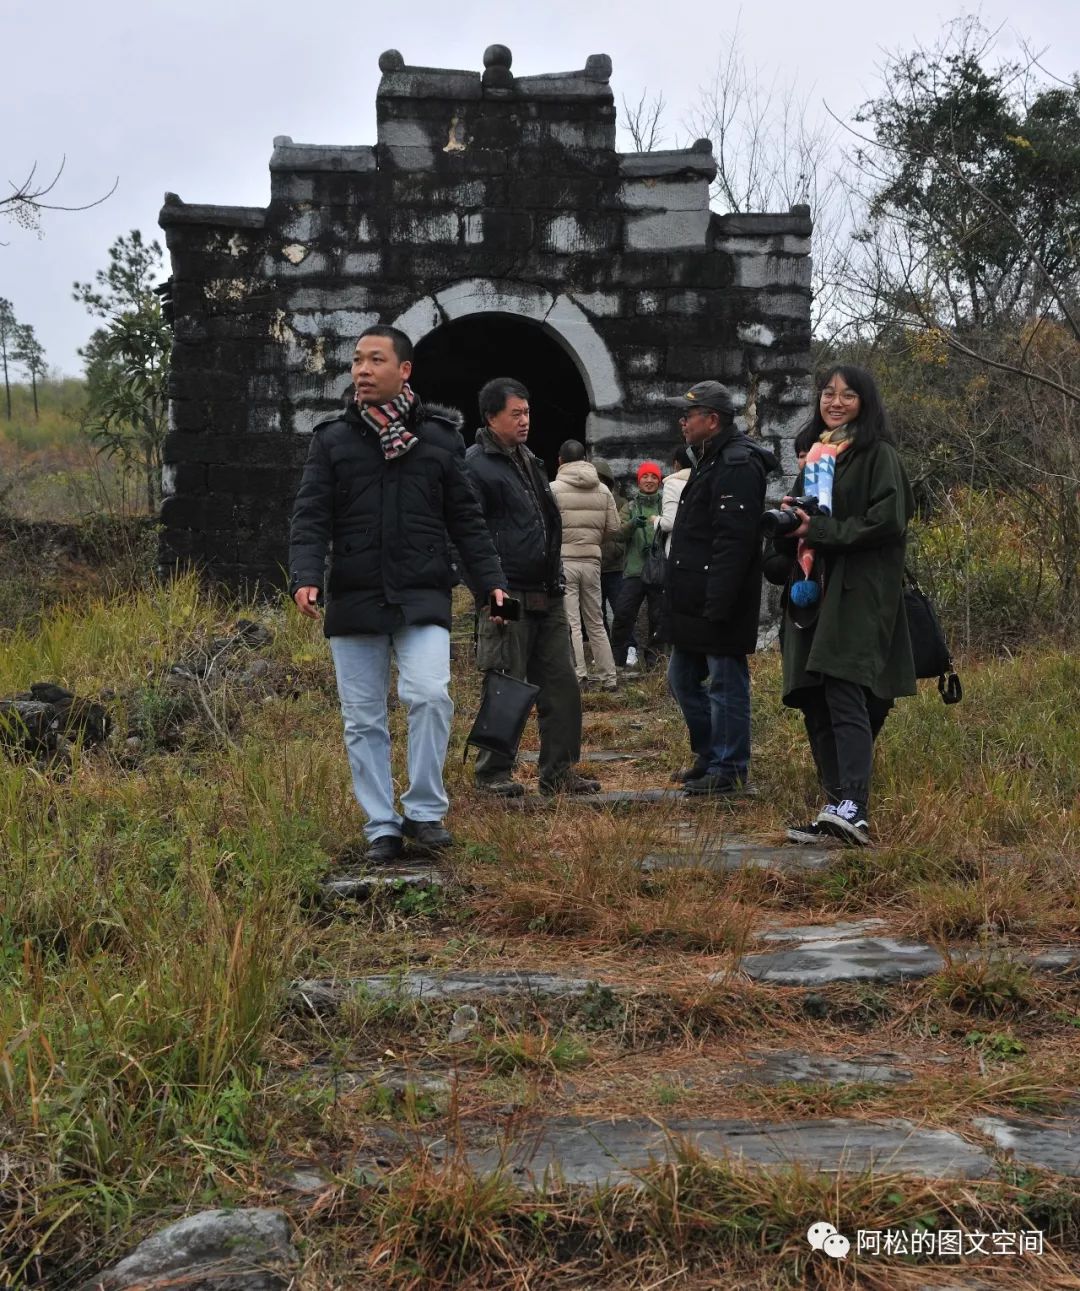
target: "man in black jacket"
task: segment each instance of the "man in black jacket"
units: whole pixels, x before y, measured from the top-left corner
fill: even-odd
[[[409,385],[413,345],[405,334],[391,327],[373,326],[358,338],[352,366],[353,392],[343,414],[315,428],[292,518],[290,549],[290,588],[300,612],[317,619],[319,598],[326,591],[325,631],[333,656],[355,795],[365,814],[369,860],[389,862],[402,854],[404,834],[420,852],[439,852],[453,841],[441,822],[448,806],[442,775],[454,707],[449,695],[449,640],[452,576],[448,536],[467,560],[484,595],[503,601],[504,576],[465,472],[460,412],[421,405]],[[403,817],[394,808],[387,710],[391,652],[397,658],[399,695],[408,713],[408,788],[402,798]],[[327,578],[325,559],[333,549]]]
[[[523,603],[521,620],[502,624],[480,617],[477,653],[480,670],[498,669],[538,686],[537,715],[540,734],[539,783],[543,794],[597,792],[600,782],[578,775],[574,768],[581,754],[581,702],[564,605],[560,560],[562,520],[541,462],[525,447],[529,429],[529,393],[521,383],[506,377],[487,382],[478,395],[483,424],[466,454],[465,463],[512,594]],[[520,797],[525,787],[513,779],[513,761],[484,749],[476,760],[476,782],[479,789],[501,797]],[[483,590],[465,552],[469,585],[478,599]]]
[[[729,391],[717,381],[702,381],[673,402],[683,411],[680,420],[684,439],[698,460],[681,495],[669,547],[665,593],[673,648],[668,671],[669,684],[686,720],[695,762],[682,777],[689,795],[738,794],[746,788],[750,756],[750,684],[747,656],[756,649],[761,593],[761,520],[767,475],[779,465],[774,455],[734,427],[735,406]]]

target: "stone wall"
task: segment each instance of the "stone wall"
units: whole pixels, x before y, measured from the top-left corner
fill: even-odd
[[[673,416],[661,401],[703,378],[719,378],[747,402],[745,420],[753,432],[778,444],[788,470],[794,465],[789,442],[808,405],[811,220],[805,207],[783,214],[717,216],[708,206],[715,165],[708,140],[683,150],[621,155],[615,149],[615,111],[607,56],[592,56],[582,72],[515,78],[508,50],[492,46],[480,73],[408,67],[394,50],[382,56],[375,146],[303,145],[278,137],[271,160],[271,199],[267,208],[191,206],[168,194],[160,218],[172,257],[171,305],[175,331],[170,432],[166,446],[163,565],[195,561],[231,585],[282,581],[290,506],[312,426],[332,413],[345,386],[356,335],[372,322],[394,322],[418,341],[446,322],[494,314],[528,319],[570,354],[588,393],[587,441],[623,475],[675,439]]]

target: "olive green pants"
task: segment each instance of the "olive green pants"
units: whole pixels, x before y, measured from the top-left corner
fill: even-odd
[[[524,612],[521,620],[498,627],[484,614],[479,615],[477,661],[480,671],[499,670],[539,687],[536,708],[540,736],[539,777],[542,782],[556,782],[579,762],[581,741],[581,698],[572,655],[570,638],[563,599],[555,598],[546,612]],[[477,782],[502,779],[513,772],[513,760],[487,750],[481,750],[474,765]]]

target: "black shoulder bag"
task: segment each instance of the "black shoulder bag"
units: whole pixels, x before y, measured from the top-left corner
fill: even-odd
[[[963,696],[961,681],[954,669],[944,632],[935,608],[929,596],[923,592],[910,570],[905,569],[904,603],[912,649],[916,677],[922,679],[937,678],[939,694],[945,704],[959,703]]]

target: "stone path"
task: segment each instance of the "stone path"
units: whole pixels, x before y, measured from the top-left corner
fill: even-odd
[[[743,841],[732,841],[722,847],[659,852],[647,854],[639,864],[646,873],[674,869],[701,869],[719,872],[732,872],[747,868],[759,868],[785,873],[817,871],[825,868],[835,856],[835,851],[827,848],[807,847],[779,847]]]
[[[764,1085],[793,1084],[837,1085],[852,1084],[903,1084],[913,1079],[911,1070],[894,1064],[902,1056],[895,1053],[868,1055],[848,1060],[822,1055],[811,1055],[792,1050],[771,1052],[755,1051],[750,1054],[751,1062],[735,1069],[735,1079]]]
[[[450,972],[444,975],[417,973],[378,975],[348,979],[311,979],[294,982],[289,993],[293,1004],[318,1011],[336,1007],[345,1000],[359,994],[368,998],[434,1001],[460,997],[500,998],[516,996],[527,997],[566,997],[579,995],[604,984],[549,973],[508,971],[484,973]]]
[[[378,866],[366,870],[358,869],[339,872],[322,880],[319,886],[324,900],[365,900],[387,891],[393,892],[405,889],[442,888],[446,880],[434,865],[410,865]]]
[[[1008,1153],[1018,1164],[1037,1168],[1072,1177],[1080,1177],[1080,1120],[1075,1115],[1058,1122],[1039,1122],[1027,1119],[985,1116],[975,1118],[973,1123],[977,1129],[992,1139],[998,1148]]]
[[[684,1143],[708,1157],[762,1167],[796,1164],[828,1173],[867,1170],[937,1179],[995,1177],[1003,1160],[1080,1178],[1080,1118],[1031,1119],[999,1115],[972,1116],[947,1129],[889,1116],[775,1121],[741,1118],[589,1118],[572,1081],[559,1085],[560,1107],[578,1103],[578,1114],[549,1115],[503,1139],[479,1121],[465,1120],[458,1126],[468,1164],[483,1175],[502,1170],[525,1191],[567,1185],[603,1186],[631,1181],[650,1164],[677,1159]],[[767,923],[756,932],[759,948],[742,956],[738,966],[750,979],[766,985],[817,987],[856,981],[889,984],[941,972],[946,960],[936,947],[894,935],[883,918],[867,918],[791,926]],[[484,1033],[483,1002],[526,997],[535,1001],[580,996],[597,986],[628,996],[629,983],[600,983],[555,972],[504,971],[486,972],[446,971],[298,981],[291,988],[292,1007],[328,1013],[350,997],[420,1001],[462,1001],[449,1032],[451,1040]],[[871,1087],[875,1097],[916,1080],[916,1065],[956,1060],[924,1053],[813,1053],[794,1048],[756,1049],[736,1053],[703,1082],[696,1077],[685,1085],[714,1097],[727,1088],[740,1099],[748,1086]],[[713,821],[705,835],[693,812],[668,824],[672,843],[641,858],[644,873],[698,868],[727,874],[747,867],[792,874],[826,870],[842,851],[832,847],[779,846],[726,832]],[[371,1087],[389,1091],[396,1098],[452,1099],[455,1083],[476,1089],[484,1073],[470,1058],[459,1067],[442,1065],[434,1055],[413,1068],[375,1064],[345,1073],[316,1065],[307,1072],[339,1093]],[[388,885],[420,888],[443,883],[437,866],[403,864],[369,871],[354,869],[329,877],[322,885],[326,899],[371,899]],[[690,805],[677,787],[603,793],[572,801],[603,807],[642,802]],[[1041,971],[1080,971],[1080,948],[1058,947],[1011,957]],[[375,1176],[415,1145],[406,1132],[383,1123],[375,1138],[398,1145],[375,1170]],[[594,761],[631,761],[646,755],[611,750],[595,756]],[[425,1136],[429,1149],[450,1157],[461,1148]],[[956,958],[982,953],[968,945],[952,952]],[[468,1013],[468,1025],[458,1026],[458,1015]],[[727,980],[722,972],[707,980]]]
[[[629,1181],[633,1171],[676,1157],[681,1142],[710,1157],[763,1166],[793,1164],[814,1167],[826,1173],[857,1173],[872,1168],[882,1173],[913,1174],[927,1178],[983,1178],[995,1172],[990,1156],[951,1131],[919,1127],[907,1120],[861,1121],[838,1118],[773,1123],[734,1119],[670,1119],[662,1126],[644,1119],[590,1120],[561,1116],[542,1123],[531,1136],[468,1152],[468,1161],[483,1175],[503,1170],[524,1187],[541,1187],[557,1178],[566,1184],[603,1185]]]
[[[848,981],[871,981],[883,984],[927,977],[943,970],[947,964],[941,953],[928,945],[884,935],[868,935],[884,925],[882,920],[866,920],[855,923],[842,922],[768,931],[760,935],[762,940],[792,943],[789,949],[749,954],[740,959],[740,969],[755,981],[788,986],[815,986]],[[1057,947],[1039,952],[1014,952],[1009,958],[1037,971],[1074,972],[1080,970],[1080,948]],[[974,958],[986,953],[978,947],[962,946],[952,950],[953,959]]]

